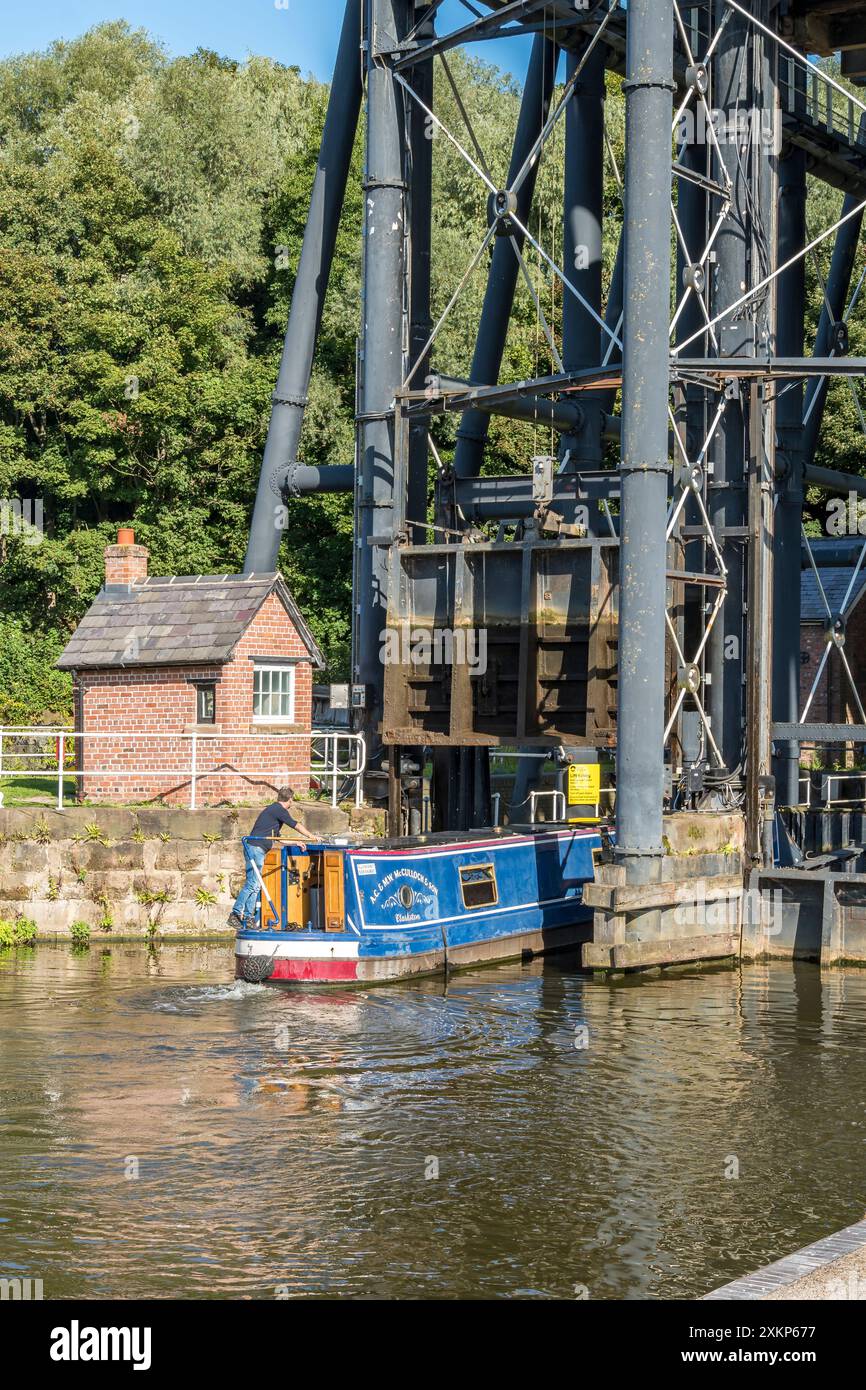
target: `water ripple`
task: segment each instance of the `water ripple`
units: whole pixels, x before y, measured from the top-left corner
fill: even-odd
[[[866,1200],[862,1158],[866,1118],[866,975],[773,965],[607,984],[589,980],[561,961],[504,966],[454,978],[360,991],[284,991],[232,981],[230,948],[177,945],[150,951],[130,945],[75,954],[61,947],[20,954],[0,969],[0,1157],[0,1272],[15,1267],[43,1279],[47,1297],[467,1296],[632,1298],[693,1296],[863,1216]]]

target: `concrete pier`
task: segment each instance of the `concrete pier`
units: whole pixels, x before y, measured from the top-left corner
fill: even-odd
[[[595,880],[583,889],[583,904],[593,909],[593,936],[583,947],[582,962],[585,969],[617,972],[739,956],[741,945],[741,904],[744,882],[744,820],[741,813],[684,812],[663,817],[663,851],[654,880],[646,883],[629,882],[626,866],[608,854],[595,863]]]
[[[866,1299],[866,1220],[863,1220],[755,1272],[725,1285],[704,1296],[705,1300],[741,1301],[746,1300],[780,1301],[784,1300],[841,1301]]]

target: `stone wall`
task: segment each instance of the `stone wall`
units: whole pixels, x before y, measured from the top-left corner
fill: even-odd
[[[253,812],[191,811],[168,809],[131,811],[89,807],[57,811],[40,808],[0,809],[0,919],[28,918],[35,921],[40,938],[70,937],[74,922],[88,925],[92,940],[161,935],[230,936],[227,919],[244,874],[241,837],[249,832]],[[309,829],[321,835],[345,832],[350,817],[323,804],[303,803],[299,813]]]

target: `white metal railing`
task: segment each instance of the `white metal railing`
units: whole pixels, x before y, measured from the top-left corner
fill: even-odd
[[[536,816],[537,802],[542,799],[553,799],[553,821],[565,821],[567,814],[567,805],[565,793],[560,790],[550,790],[546,791],[532,790],[530,794],[530,823],[536,823]],[[561,805],[561,815],[557,815],[557,810]]]
[[[537,751],[510,749],[497,749],[489,751],[490,763],[515,763],[524,759],[534,759],[543,763],[549,761],[554,763],[554,777],[558,773],[553,749]],[[556,798],[561,798],[562,820],[567,818],[567,797],[561,788],[551,789],[542,788],[530,793],[527,799],[530,807],[530,822],[535,823],[536,797],[554,797],[554,819],[559,819],[555,813],[560,803]],[[612,814],[615,806],[616,788],[611,785],[599,789],[599,799],[594,808],[594,817],[600,820],[602,813],[602,801],[607,803],[606,814]],[[501,772],[491,772],[491,784],[499,783],[507,785],[514,783],[514,770]],[[492,791],[494,806],[494,824],[498,824],[501,811],[502,791]]]
[[[807,808],[820,805],[826,809],[833,805],[849,805],[853,802],[866,800],[866,771],[861,770],[844,773],[825,773],[819,770],[818,774],[822,784],[821,790],[822,796],[818,798],[812,776],[808,774],[802,775],[798,778],[799,796],[799,806]],[[859,787],[847,795],[833,795],[833,784],[840,784],[846,781],[859,782]]]
[[[835,804],[863,800],[866,793],[866,772],[861,771],[853,772],[845,773],[821,773],[822,790],[824,794],[823,803],[825,808]],[[859,789],[850,795],[833,796],[833,785],[853,780],[859,782]]]
[[[56,781],[58,810],[64,807],[64,779],[157,779],[173,784],[188,782],[190,790],[190,810],[196,809],[197,787],[209,777],[234,775],[247,779],[280,777],[289,781],[292,774],[279,769],[278,750],[281,744],[301,740],[311,746],[310,767],[294,770],[294,775],[331,781],[331,804],[336,807],[340,781],[353,780],[356,807],[363,801],[363,777],[366,767],[366,742],[363,734],[339,730],[313,730],[309,733],[277,733],[265,731],[249,734],[192,732],[188,733],[103,732],[77,733],[67,729],[28,728],[0,726],[0,806],[3,779],[19,775]],[[70,749],[108,740],[120,742],[124,753],[136,756],[130,745],[138,742],[164,744],[168,739],[189,745],[189,756],[185,766],[177,769],[148,765],[146,760],[134,769],[66,767],[66,757]],[[224,764],[212,767],[201,766],[201,748],[209,743],[237,744],[244,741],[274,744],[274,761],[265,769],[240,769]],[[45,761],[52,755],[43,750],[34,752],[16,750],[11,743],[25,740],[44,739],[55,744],[56,767],[12,768],[7,764],[10,758],[16,762]]]

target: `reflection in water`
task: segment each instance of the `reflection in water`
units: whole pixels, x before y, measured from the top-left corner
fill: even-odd
[[[665,978],[598,983],[558,959],[385,988],[312,994],[230,982],[230,947],[179,945],[149,951],[134,945],[76,954],[64,947],[0,954],[0,1273],[41,1277],[48,1297],[273,1297],[278,1288],[297,1295],[574,1297],[583,1285],[591,1298],[692,1297],[862,1217],[866,1203],[863,1156],[866,1133],[866,974],[780,965],[684,972]]]

